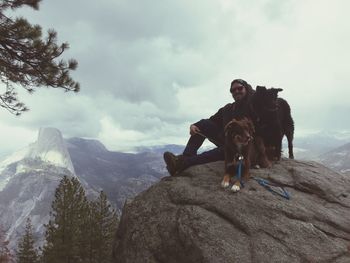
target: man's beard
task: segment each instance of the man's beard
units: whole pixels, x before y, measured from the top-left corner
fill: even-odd
[[[235,93],[234,99],[237,103],[238,102],[244,99],[244,97],[242,93],[237,93],[236,95]]]

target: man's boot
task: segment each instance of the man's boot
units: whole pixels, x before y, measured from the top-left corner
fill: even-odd
[[[165,152],[163,155],[164,160],[167,166],[166,167],[168,171],[171,176],[175,176],[175,175],[183,170],[184,170],[184,158],[181,154],[177,156],[170,152]]]

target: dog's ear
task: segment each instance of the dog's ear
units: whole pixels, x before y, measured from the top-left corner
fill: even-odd
[[[250,119],[246,117],[245,116],[242,120],[243,123],[245,124],[249,131],[249,135],[250,133],[251,135],[255,133],[255,129],[254,125]]]
[[[236,124],[237,123],[236,119],[234,119],[232,120],[226,124],[225,128],[224,129],[225,136],[228,136],[231,131],[232,133],[233,128]]]
[[[268,90],[269,95],[270,93],[273,99],[277,99],[278,95],[278,91],[279,92],[284,90],[280,88],[273,88],[273,87]]]
[[[280,92],[284,90],[280,88],[273,88],[272,86],[271,90],[275,92],[276,92],[276,95],[279,91]]]
[[[228,136],[230,131],[231,131],[232,125],[233,120],[229,121],[231,122],[228,122],[224,128],[224,133],[226,138]]]
[[[248,125],[250,131],[249,132],[252,136],[255,132],[255,127],[252,121],[250,120],[249,119],[247,123]]]

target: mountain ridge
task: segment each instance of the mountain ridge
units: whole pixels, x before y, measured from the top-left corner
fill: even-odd
[[[63,176],[76,176],[84,188],[89,199],[95,199],[101,189],[105,192],[114,208],[120,213],[123,204],[126,198],[134,197],[138,193],[146,189],[165,175],[166,170],[159,154],[151,153],[143,153],[133,154],[108,151],[102,143],[96,140],[77,138],[63,139],[61,132],[54,128],[40,129],[37,141],[5,158],[0,163],[0,222],[3,226],[10,241],[10,246],[13,250],[24,229],[26,218],[31,216],[34,229],[34,234],[38,239],[37,246],[41,246],[44,238],[44,224],[48,222],[48,217],[55,190]]]
[[[345,173],[350,172],[350,143],[348,143],[341,146],[323,154],[318,157],[319,161],[328,167],[342,173]]]

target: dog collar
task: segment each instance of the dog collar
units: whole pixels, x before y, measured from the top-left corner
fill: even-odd
[[[236,158],[238,161],[242,161],[244,158],[245,157],[241,154],[237,154],[236,157]]]

